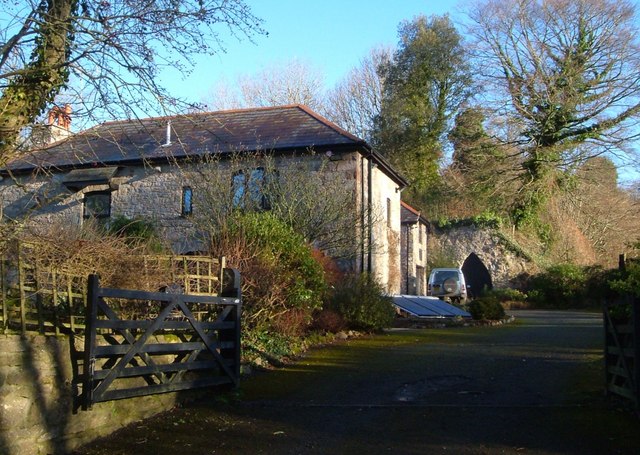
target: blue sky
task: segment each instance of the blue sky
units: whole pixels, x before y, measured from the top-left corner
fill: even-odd
[[[225,80],[232,83],[239,74],[254,74],[267,67],[294,59],[300,60],[323,72],[327,87],[332,87],[373,48],[379,45],[397,45],[397,26],[404,20],[409,20],[418,15],[449,14],[455,21],[457,1],[449,0],[326,0],[320,1],[298,0],[246,0],[256,16],[264,20],[263,26],[269,36],[256,36],[253,43],[246,39],[240,41],[230,36],[225,39],[226,51],[215,56],[200,58],[193,73],[185,78],[175,73],[165,76],[163,83],[176,96],[199,102],[219,80]]]

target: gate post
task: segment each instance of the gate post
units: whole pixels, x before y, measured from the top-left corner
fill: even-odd
[[[608,312],[608,300],[603,299],[602,304],[603,317],[604,335],[603,341],[604,341],[603,351],[604,353],[603,359],[604,369],[604,383],[605,387],[604,392],[606,397],[610,397],[609,384],[609,356],[608,352],[609,340],[609,328],[610,328]]]
[[[99,280],[99,276],[94,274],[89,274],[88,281],[87,304],[85,310],[85,340],[83,366],[82,410],[87,410],[93,405],[93,380],[95,364],[95,357],[96,333],[95,324],[97,317]]]
[[[640,307],[640,302],[638,298],[634,296],[631,300],[632,325],[633,349],[634,350],[633,355],[633,379],[632,379],[635,390],[633,392],[635,400],[635,410],[640,412]]]
[[[223,278],[221,297],[229,297],[237,299],[238,303],[228,316],[228,320],[234,322],[234,329],[230,330],[220,330],[219,336],[220,342],[229,341],[233,341],[234,349],[221,349],[221,356],[226,359],[233,359],[234,367],[234,385],[238,387],[240,375],[241,351],[241,276],[237,269],[223,268]]]

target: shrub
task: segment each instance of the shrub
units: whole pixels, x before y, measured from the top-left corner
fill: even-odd
[[[345,321],[341,314],[334,310],[326,308],[314,313],[312,327],[317,330],[325,332],[337,333],[338,332],[345,329],[347,326]]]
[[[530,287],[532,292],[528,292],[530,302],[539,307],[564,309],[574,307],[584,307],[587,293],[587,280],[588,276],[583,267],[571,264],[563,264],[550,267],[546,272],[537,275],[532,278],[530,282]]]
[[[359,330],[376,331],[391,325],[395,314],[392,298],[386,295],[382,287],[373,276],[367,273],[348,277],[337,287],[327,307],[335,311],[343,317],[348,327]]]
[[[527,295],[521,291],[516,289],[508,288],[496,288],[486,292],[493,296],[500,302],[523,302],[527,299]]]
[[[307,310],[294,308],[286,311],[273,317],[271,321],[271,326],[276,332],[289,337],[299,337],[304,335],[309,325],[310,318]]]
[[[640,282],[640,267],[635,271],[606,270],[599,266],[591,267],[584,267],[568,264],[564,264],[551,267],[545,272],[532,277],[527,281],[527,291],[528,301],[538,307],[551,308],[581,308],[599,306],[603,299],[610,299],[623,294],[628,290],[632,292]]]
[[[316,248],[314,248],[312,252],[313,257],[321,266],[323,268],[325,280],[328,286],[334,287],[344,279],[345,273],[340,268],[336,260],[328,256],[323,252]]]
[[[31,230],[26,231],[16,238],[22,245],[22,255],[28,262],[42,264],[40,273],[45,273],[49,266],[61,273],[80,276],[85,276],[92,272],[100,275],[102,285],[110,287],[136,289],[154,291],[171,281],[171,270],[166,264],[149,264],[144,258],[151,252],[148,243],[144,242],[129,243],[123,237],[105,234],[104,230],[98,225],[88,222],[80,226],[60,222],[36,226]]]
[[[640,298],[640,263],[636,262],[631,262],[626,267],[624,271],[617,270],[609,275],[609,279],[608,282],[612,291],[619,295],[629,294]]]
[[[327,289],[321,265],[314,259],[311,248],[302,237],[286,224],[267,212],[236,212],[231,214],[225,230],[212,239],[214,253],[226,256],[228,266],[237,268],[242,274],[242,288],[244,304],[245,329],[266,331],[282,329],[281,319],[294,318],[297,325],[309,325],[313,311],[320,308]]]
[[[519,290],[511,288],[495,288],[493,289],[484,289],[479,296],[484,297],[488,297],[494,299],[501,304],[503,308],[507,309],[524,308],[528,307],[527,301],[528,295]]]
[[[485,295],[469,303],[468,308],[469,312],[474,320],[502,320],[505,316],[505,311],[502,305],[495,296]]]
[[[122,215],[119,215],[110,221],[108,232],[112,235],[122,238],[127,243],[131,245],[146,244],[150,251],[160,253],[163,249],[157,233],[155,225],[150,221],[138,217],[131,219]]]

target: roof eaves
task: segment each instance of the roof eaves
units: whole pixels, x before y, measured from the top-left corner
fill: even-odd
[[[404,201],[401,200],[401,206],[416,216],[417,218],[415,222],[419,221],[423,223],[428,225],[429,223],[427,219],[422,215],[420,211],[411,206]]]
[[[402,189],[409,186],[409,182],[396,170],[393,167],[380,153],[372,149],[366,142],[366,148],[373,160],[380,168],[384,170],[386,174],[390,176],[394,181],[399,184]]]

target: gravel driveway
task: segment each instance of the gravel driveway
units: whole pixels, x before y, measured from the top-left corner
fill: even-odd
[[[394,329],[383,335],[361,338],[314,351],[293,365],[244,379],[238,393],[195,403],[132,426],[80,450],[77,454],[344,454],[425,454],[436,453],[459,454],[591,454],[640,453],[640,423],[636,417],[616,409],[603,398],[602,345],[603,331],[600,314],[576,312],[515,311],[516,323],[498,327],[427,329]]]

